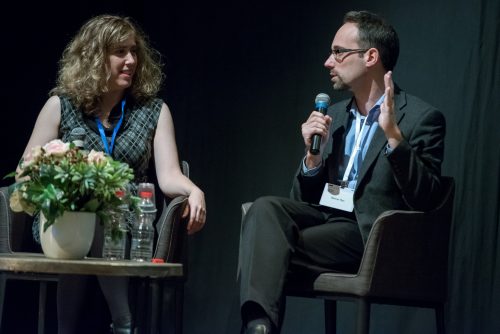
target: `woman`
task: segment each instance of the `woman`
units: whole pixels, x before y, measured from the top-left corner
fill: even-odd
[[[150,47],[144,34],[130,19],[117,16],[101,15],[86,22],[64,51],[61,61],[57,84],[39,115],[23,157],[36,145],[42,145],[53,139],[59,138],[66,142],[72,140],[71,131],[76,128],[83,128],[86,132],[84,148],[105,151],[116,159],[128,163],[135,171],[135,183],[146,182],[150,160],[153,156],[159,188],[167,196],[187,195],[189,207],[183,215],[190,217],[187,227],[189,235],[198,231],[205,225],[206,210],[204,193],[180,172],[172,119],[168,106],[156,96],[163,78],[158,53]],[[63,276],[58,286],[58,321],[59,333],[76,333],[79,308],[83,299],[83,289],[74,289],[85,281],[83,277]],[[130,333],[132,327],[127,293],[128,281],[123,278],[99,277],[99,281],[111,312],[115,333]],[[103,240],[95,240],[96,245],[91,252],[97,253]]]

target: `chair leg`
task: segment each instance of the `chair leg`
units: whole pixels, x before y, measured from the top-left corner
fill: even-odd
[[[337,316],[336,312],[337,308],[337,304],[335,300],[326,300],[325,298],[324,302],[324,306],[325,328],[325,334],[336,334],[336,320]]]
[[[149,282],[145,279],[140,279],[136,282],[133,282],[137,285],[135,287],[136,289],[134,293],[135,305],[135,319],[134,323],[135,329],[138,333],[147,333],[149,328],[148,320],[148,308],[151,306],[147,304],[148,298],[147,294],[149,293]]]
[[[39,284],[39,295],[38,316],[38,334],[44,334],[45,331],[46,305],[47,288],[48,282],[46,281],[40,281]]]
[[[6,282],[7,278],[5,273],[1,271],[0,276],[0,333],[2,328],[3,313],[3,309],[5,298]]]
[[[361,297],[358,301],[358,308],[357,329],[357,334],[368,334],[369,332],[370,318],[370,302],[366,299]]]
[[[443,304],[439,304],[439,305],[435,307],[436,325],[437,334],[443,334],[447,333],[445,332],[444,313],[444,306]]]
[[[183,330],[183,309],[184,291],[184,287],[183,282],[181,282],[176,285],[175,290],[175,333],[178,334],[182,334]]]
[[[150,333],[155,334],[159,333],[159,328],[160,310],[160,306],[161,286],[158,280],[154,279],[150,281],[150,294],[151,302],[150,309],[151,307],[150,322]]]
[[[183,284],[178,282],[164,281],[163,286],[161,308],[161,324],[160,326],[162,334],[181,334],[183,329],[182,327],[183,315]]]

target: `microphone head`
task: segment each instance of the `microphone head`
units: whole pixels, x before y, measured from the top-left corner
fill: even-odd
[[[86,132],[84,128],[80,127],[76,127],[71,130],[70,135],[74,140],[81,140],[85,138]]]
[[[74,143],[77,148],[83,149],[85,144],[84,142],[86,138],[86,132],[84,128],[80,127],[76,127],[71,130],[70,135],[70,141]]]
[[[315,104],[317,107],[326,108],[328,107],[330,103],[330,96],[324,93],[320,93],[316,96],[315,100]]]

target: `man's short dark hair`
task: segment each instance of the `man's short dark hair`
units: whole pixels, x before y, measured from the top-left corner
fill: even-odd
[[[354,23],[357,25],[359,32],[359,48],[376,48],[379,52],[382,63],[386,71],[392,70],[395,66],[399,55],[399,41],[398,36],[394,28],[381,17],[373,13],[366,11],[350,11],[344,15],[344,23]]]

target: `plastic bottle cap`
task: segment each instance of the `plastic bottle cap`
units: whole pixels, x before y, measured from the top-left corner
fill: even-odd
[[[159,258],[154,258],[150,261],[153,263],[165,263],[165,261],[163,259]]]
[[[143,198],[152,198],[153,194],[151,191],[141,191],[139,194],[140,197]]]

